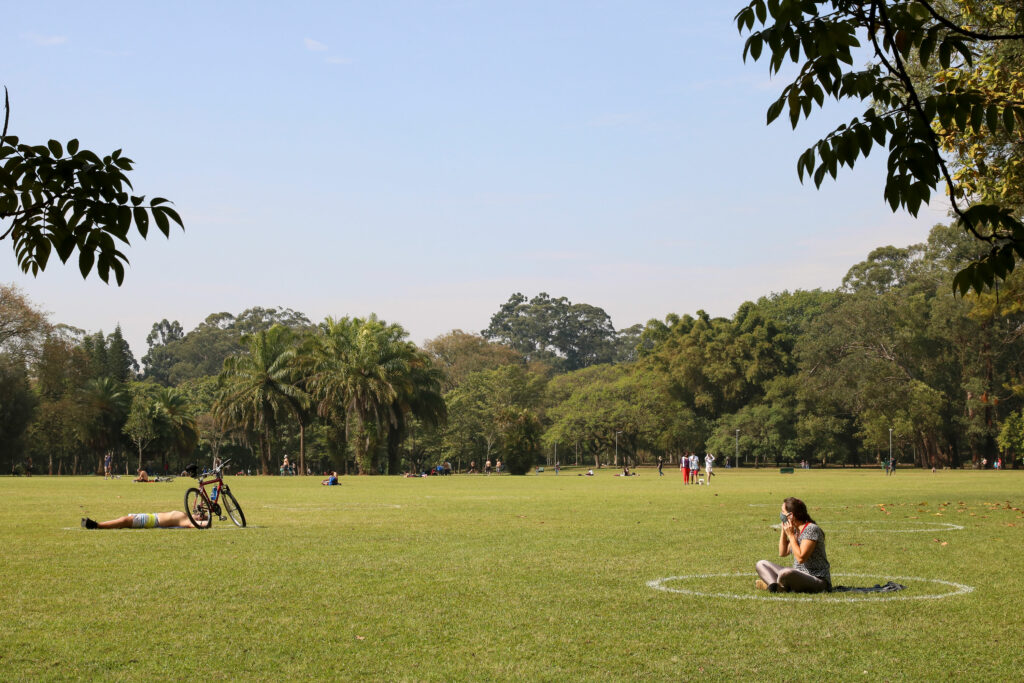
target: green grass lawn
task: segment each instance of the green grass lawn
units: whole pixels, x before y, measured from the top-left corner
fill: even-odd
[[[0,478],[0,596],[0,679],[181,680],[195,675],[212,679],[531,680],[648,679],[671,680],[1020,680],[1024,659],[1020,645],[1024,584],[1020,563],[1024,526],[1024,472],[984,472],[838,471],[719,470],[712,487],[682,487],[677,470],[660,479],[652,469],[634,478],[576,476],[572,469],[522,477],[343,478],[342,487],[321,487],[318,478],[230,478],[251,528],[217,522],[211,530],[83,530],[78,521],[84,515],[102,520],[129,513],[180,509],[188,479],[154,485],[98,478]],[[778,504],[787,495],[802,497],[824,530],[835,583],[868,585],[903,576],[908,590],[854,602],[832,593],[801,601],[754,591],[753,563],[777,554]],[[682,576],[664,585],[681,592],[654,590],[647,582]],[[966,584],[974,591],[952,595],[958,589],[932,580]]]

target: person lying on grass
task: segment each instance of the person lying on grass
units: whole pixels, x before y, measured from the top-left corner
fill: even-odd
[[[793,554],[794,564],[792,568],[784,568],[777,564],[764,560],[756,562],[756,571],[759,577],[754,584],[759,589],[773,592],[786,591],[813,593],[832,591],[830,568],[825,549],[825,533],[809,515],[806,505],[801,499],[790,497],[784,500],[780,513],[781,525],[778,556],[783,557]]]
[[[89,529],[147,528],[196,528],[186,514],[180,511],[170,511],[157,513],[139,513],[131,514],[111,520],[102,522],[97,522],[89,518],[82,518],[81,523],[82,527]]]

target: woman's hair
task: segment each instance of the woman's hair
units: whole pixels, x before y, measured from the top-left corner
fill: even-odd
[[[790,513],[800,522],[808,522],[815,523],[808,513],[806,504],[800,499],[793,497],[788,497],[783,502],[785,509]]]

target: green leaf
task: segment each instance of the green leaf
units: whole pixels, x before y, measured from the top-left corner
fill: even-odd
[[[47,146],[51,154],[55,158],[59,158],[63,156],[63,149],[61,145],[58,141],[52,139],[48,141]]]
[[[976,104],[971,111],[971,126],[976,134],[980,134],[984,123],[985,115],[985,108],[983,104]]]
[[[176,223],[184,230],[184,226],[181,218],[177,211],[169,207],[164,207],[163,211],[168,217]]]
[[[1003,126],[1007,134],[1010,135],[1013,133],[1015,123],[1013,109],[1008,106],[1003,108]]]
[[[170,228],[168,219],[164,212],[168,210],[166,207],[153,207],[151,210],[153,218],[159,230],[163,233],[165,237],[169,237],[169,232]]]
[[[136,227],[136,228],[143,239],[147,237],[149,222],[149,216],[146,210],[140,207],[136,207],[132,210]]]
[[[783,96],[770,105],[767,111],[767,124],[771,124],[781,113],[785,105],[785,97]]]
[[[93,252],[86,247],[82,247],[79,252],[79,268],[83,278],[87,277],[93,266],[95,258]]]
[[[67,144],[67,150],[68,154],[72,157],[77,154],[79,147],[79,141],[76,139],[71,139]]]

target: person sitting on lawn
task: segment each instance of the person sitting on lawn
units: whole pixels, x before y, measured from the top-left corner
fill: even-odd
[[[89,529],[149,528],[195,528],[195,526],[184,512],[177,511],[155,513],[139,513],[131,514],[111,520],[98,523],[90,518],[82,518],[81,523],[82,527]]]
[[[757,561],[755,568],[759,577],[754,584],[759,589],[774,592],[785,591],[812,593],[832,591],[830,568],[825,549],[825,533],[809,515],[806,505],[802,500],[791,497],[784,500],[780,514],[782,520],[779,544],[779,556],[784,557],[792,554],[794,558],[793,568],[786,568],[765,560]]]
[[[146,471],[141,468],[137,470],[137,477],[132,481],[137,482],[150,482],[154,481],[150,479]]]
[[[332,486],[339,485],[338,479],[336,471],[332,471],[329,477],[321,482],[322,485],[327,486]]]

